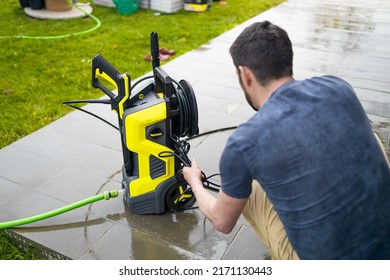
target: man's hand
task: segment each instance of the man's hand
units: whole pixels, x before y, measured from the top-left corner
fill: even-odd
[[[188,184],[192,187],[195,187],[199,185],[199,183],[202,184],[202,173],[197,164],[197,162],[195,158],[194,160],[193,158],[191,167],[184,167],[183,170],[183,174],[184,178]]]
[[[183,167],[183,175],[186,182],[190,185],[198,203],[199,208],[202,212],[211,222],[216,229],[224,233],[229,233],[234,227],[246,203],[247,199],[239,199],[228,196],[221,190],[216,198],[204,188],[202,181],[202,172],[199,168],[195,159],[193,159],[191,167]]]

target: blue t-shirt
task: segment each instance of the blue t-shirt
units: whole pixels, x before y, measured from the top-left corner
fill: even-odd
[[[301,259],[390,259],[390,171],[385,158],[372,132],[369,121],[359,101],[350,85],[341,79],[333,76],[325,76],[299,81],[291,81],[278,88],[259,111],[245,123],[239,126],[229,139],[223,152],[220,162],[220,170],[222,182],[222,191],[231,197],[246,198],[251,194],[251,183],[254,178],[259,181],[280,217],[292,245]]]

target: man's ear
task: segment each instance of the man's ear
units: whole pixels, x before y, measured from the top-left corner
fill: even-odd
[[[248,67],[244,66],[239,66],[239,72],[241,79],[242,83],[247,87],[251,86],[253,82],[254,76],[252,72]]]

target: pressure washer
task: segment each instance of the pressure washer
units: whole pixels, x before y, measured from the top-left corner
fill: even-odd
[[[131,79],[129,73],[122,74],[100,55],[95,56],[92,61],[92,86],[101,90],[109,97],[112,109],[117,113],[124,162],[122,170],[122,187],[125,191],[125,200],[129,208],[136,214],[152,214],[165,212],[166,208],[175,209],[191,207],[195,203],[195,198],[180,173],[183,166],[191,164],[187,157],[188,145],[180,138],[194,136],[199,133],[198,122],[198,112],[195,94],[190,84],[185,80],[175,81],[160,67],[158,35],[156,32],[151,32],[151,50],[153,77],[149,83],[140,90],[131,92]],[[106,87],[102,81],[103,80],[115,86],[115,93]]]
[[[202,12],[206,11],[210,9],[212,5],[212,0],[184,0],[184,9],[189,11]]]

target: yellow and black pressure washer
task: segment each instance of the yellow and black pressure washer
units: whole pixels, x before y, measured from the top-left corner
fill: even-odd
[[[212,0],[184,0],[184,9],[189,11],[202,12],[206,11],[210,9],[212,4]]]
[[[188,209],[196,202],[195,197],[181,175],[182,166],[191,164],[187,156],[189,145],[181,138],[194,136],[199,133],[197,104],[194,92],[190,84],[186,80],[175,81],[160,67],[158,39],[157,33],[151,32],[151,49],[153,76],[148,80],[147,85],[140,90],[136,90],[131,87],[131,78],[129,74],[121,74],[106,60],[100,54],[94,57],[92,63],[92,86],[101,90],[109,97],[111,106],[118,116],[119,130],[121,135],[124,164],[122,170],[123,177],[122,186],[125,190],[125,200],[129,208],[136,214],[148,214],[163,213],[168,208],[172,210]],[[116,87],[114,91],[104,85],[108,83]]]

